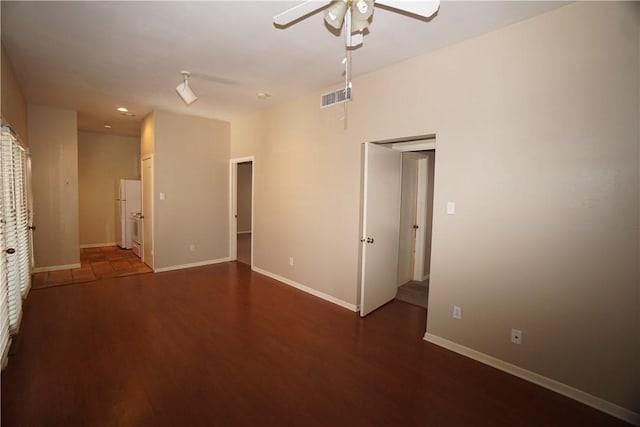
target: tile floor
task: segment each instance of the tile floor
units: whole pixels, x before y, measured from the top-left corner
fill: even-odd
[[[81,267],[77,269],[70,269],[46,272],[34,273],[32,277],[32,289],[42,288],[79,283],[89,282],[105,278],[119,277],[137,274],[148,273],[153,270],[145,264],[130,250],[122,249],[116,246],[107,246],[109,247],[87,248],[81,248]]]

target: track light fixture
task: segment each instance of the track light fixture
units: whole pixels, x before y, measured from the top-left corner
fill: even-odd
[[[181,75],[183,76],[183,82],[179,84],[176,88],[178,94],[187,105],[189,105],[196,101],[198,98],[191,89],[188,84],[188,80],[191,74],[187,71],[181,71]]]

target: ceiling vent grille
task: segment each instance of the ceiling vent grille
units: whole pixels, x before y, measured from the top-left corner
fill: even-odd
[[[329,106],[344,102],[351,99],[352,91],[350,87],[345,90],[344,88],[339,90],[321,95],[321,108],[329,107]]]

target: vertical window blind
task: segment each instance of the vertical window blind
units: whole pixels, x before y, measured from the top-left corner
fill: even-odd
[[[1,179],[0,190],[0,352],[3,367],[6,363],[7,355],[11,336],[17,333],[21,319],[22,309],[22,301],[26,296],[30,288],[31,280],[32,255],[30,229],[30,213],[28,187],[28,178],[29,162],[27,153],[8,127],[2,126],[1,130],[0,151],[0,175]]]
[[[5,231],[4,204],[4,174],[0,172],[0,177],[2,177],[2,185],[0,185],[0,348],[1,366],[4,367],[6,362],[9,342],[9,319],[8,308],[7,267],[6,253],[5,236]],[[2,167],[2,151],[0,148],[0,170],[5,171]],[[4,131],[1,139],[4,140]]]

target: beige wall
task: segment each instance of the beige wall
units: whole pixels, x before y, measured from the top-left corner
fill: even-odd
[[[427,178],[426,211],[426,231],[425,254],[423,276],[425,277],[430,275],[431,263],[431,257],[433,214],[433,210],[435,163],[435,150],[424,152],[427,157]]]
[[[342,107],[318,110],[319,92],[232,123],[231,158],[254,156],[254,196],[253,261],[255,266],[354,305],[357,298],[356,288],[357,274],[356,265],[359,243],[358,219],[360,175],[360,148],[357,140],[351,141],[356,133],[351,130],[344,132],[341,120]],[[289,257],[294,257],[294,266],[289,265]]]
[[[254,265],[352,304],[357,302],[358,227],[360,188],[360,143],[367,141],[435,133],[437,140],[432,260],[427,332],[561,382],[639,413],[640,349],[638,248],[639,238],[638,22],[634,4],[580,2],[354,80],[354,101],[349,104],[349,130],[342,130],[342,107],[317,109],[321,91],[232,123],[231,157],[255,156]],[[509,342],[511,328],[523,329],[523,344],[517,347]],[[453,304],[463,307],[463,320],[454,320],[451,314]],[[457,215],[445,215],[446,201],[457,202]],[[288,256],[295,256],[295,266],[288,266]]]
[[[75,111],[35,105],[28,105],[28,128],[32,166],[34,209],[34,223],[37,228],[33,234],[35,266],[37,268],[74,265],[80,263],[79,244],[78,189],[78,144],[77,119]]]
[[[229,122],[181,115],[156,110],[153,114],[154,134],[154,230],[154,268],[161,269],[184,265],[227,259],[229,255]],[[158,199],[161,192],[165,194],[165,200]],[[195,245],[195,251],[190,250],[191,244]]]
[[[23,145],[28,145],[27,114],[27,104],[15,76],[15,72],[3,45],[1,45],[1,54],[0,63],[1,67],[0,74],[1,78],[0,93],[0,115],[4,123],[8,124],[17,135]]]
[[[140,150],[141,158],[154,153],[154,147],[155,139],[154,132],[155,126],[154,121],[154,117],[153,113],[149,113],[143,120],[141,127],[141,138],[140,143],[141,145]]]
[[[245,162],[237,164],[237,232],[251,232],[251,215],[252,183],[252,162]]]
[[[114,201],[116,197],[115,184],[120,179],[140,179],[140,138],[79,131],[78,136],[78,167],[79,189],[79,227],[80,245],[115,244],[116,239],[115,220],[115,208]]]

